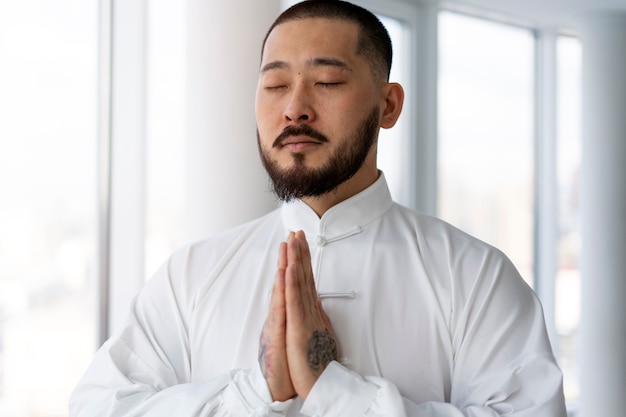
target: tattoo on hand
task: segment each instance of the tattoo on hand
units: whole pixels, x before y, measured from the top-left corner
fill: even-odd
[[[337,358],[337,350],[336,343],[334,338],[326,328],[324,331],[315,330],[311,338],[308,343],[307,355],[308,363],[311,369],[316,372],[322,371],[329,363]]]

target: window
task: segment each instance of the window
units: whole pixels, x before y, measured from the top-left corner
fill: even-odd
[[[407,204],[409,200],[408,189],[407,163],[405,157],[408,153],[409,145],[408,141],[410,117],[406,115],[400,117],[393,129],[381,129],[379,136],[378,149],[378,166],[385,174],[393,198],[400,203]],[[410,47],[408,30],[402,22],[390,17],[379,15],[378,17],[387,29],[392,40],[394,51],[394,55],[390,77],[390,81],[400,83],[407,92],[410,88],[410,75],[409,61]]]
[[[512,260],[529,284],[542,283],[542,288],[554,287],[554,300],[543,299],[547,319],[550,333],[555,335],[555,352],[564,374],[564,387],[568,405],[575,404],[579,394],[577,345],[580,308],[580,278],[578,262],[580,248],[578,195],[580,160],[581,45],[574,37],[557,37],[556,48],[556,61],[556,86],[546,78],[539,85],[556,91],[556,119],[537,123],[556,123],[556,137],[545,137],[541,139],[556,141],[556,160],[550,162],[556,171],[556,179],[546,175],[538,180],[555,182],[546,188],[556,190],[556,207],[542,205],[544,209],[533,212],[536,181],[534,155],[552,147],[535,149],[536,121],[533,116],[537,100],[534,96],[536,42],[531,30],[497,23],[444,11],[439,14],[439,30],[438,211],[440,217],[503,250]],[[542,242],[548,253],[558,254],[556,276],[534,276],[535,266],[533,252],[538,245],[536,233],[537,215],[550,217],[539,219],[542,227],[558,229],[556,241]],[[554,217],[544,210],[556,210]],[[539,119],[551,116],[549,111]]]
[[[558,267],[555,285],[555,323],[558,336],[558,358],[564,373],[564,388],[567,401],[576,401],[579,395],[578,372],[578,357],[577,353],[581,289],[579,264],[580,246],[579,207],[578,203],[581,157],[581,128],[580,124],[581,114],[581,44],[575,37],[559,37],[557,43],[557,166],[558,190]]]
[[[439,43],[438,198],[438,213],[441,218],[501,249],[510,257],[527,282],[533,283],[533,142],[533,87],[534,43],[532,33],[528,30],[447,12],[441,12],[439,19]]]
[[[148,8],[147,35],[147,108],[146,157],[146,214],[145,237],[145,275],[147,280],[173,251],[184,243],[182,206],[184,202],[185,114],[185,32],[184,28],[185,10],[184,3],[168,0],[151,1]]]
[[[0,416],[66,416],[67,398],[95,352],[98,319],[96,285],[97,220],[96,216],[97,110],[98,2],[26,0],[0,3],[0,113],[3,117],[0,126]],[[578,397],[577,355],[580,285],[578,267],[579,243],[577,195],[580,143],[579,110],[580,94],[580,45],[574,38],[560,37],[557,44],[557,85],[558,251],[558,270],[555,277],[533,277],[534,201],[534,40],[532,31],[444,11],[437,13],[436,7],[413,15],[403,2],[362,0],[380,12],[394,42],[395,55],[391,78],[403,85],[408,96],[403,113],[394,129],[380,132],[379,159],[395,200],[410,206],[417,179],[412,170],[417,152],[409,140],[434,141],[434,129],[417,130],[434,108],[434,91],[425,93],[431,74],[416,56],[436,43],[422,33],[417,21],[439,26],[437,215],[507,252],[529,284],[536,279],[555,280],[555,331],[559,340],[557,356],[565,374],[565,391],[569,402]],[[146,40],[145,85],[145,149],[137,175],[146,174],[134,206],[147,223],[140,233],[141,256],[136,257],[148,278],[172,250],[184,243],[183,221],[186,117],[186,4],[169,0],[156,0],[138,8],[128,5],[117,8],[123,21],[126,6],[137,14],[122,22],[141,33],[136,36]],[[110,303],[128,305],[118,293],[133,293],[136,283],[120,278]],[[123,264],[131,278],[143,281],[143,275]],[[129,119],[144,127],[143,109]],[[144,97],[143,90],[133,88],[131,93]],[[116,99],[123,103],[127,97],[121,92]],[[117,62],[129,59],[125,54]]]
[[[66,416],[68,396],[93,355],[96,339],[95,265],[96,237],[97,49],[97,1],[60,0],[53,3],[45,0],[26,0],[15,2],[0,2],[0,115],[0,279],[0,416]]]

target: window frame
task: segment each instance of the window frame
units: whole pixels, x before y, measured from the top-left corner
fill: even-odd
[[[145,110],[146,58],[145,54],[147,9],[146,1],[113,4],[113,0],[102,0],[101,5],[100,119],[99,178],[99,308],[100,323],[99,340],[102,344],[121,323],[133,295],[143,284],[144,250],[145,166]],[[404,118],[410,118],[408,129],[408,151],[405,156],[407,205],[428,214],[437,215],[437,144],[438,16],[441,11],[462,14],[530,30],[535,36],[534,150],[535,154],[534,260],[535,289],[543,304],[549,336],[554,348],[558,349],[555,324],[555,284],[557,264],[557,239],[556,112],[556,42],[559,35],[576,35],[559,28],[545,28],[475,7],[392,0],[359,0],[354,2],[375,12],[403,22],[409,34],[409,41],[412,47],[408,65],[414,80],[406,91]],[[124,147],[132,146],[133,152],[131,159],[121,160],[114,145],[124,137]],[[283,9],[296,2],[290,0],[280,0]],[[123,88],[128,81],[141,88]],[[121,110],[122,103],[126,103],[125,110]],[[132,192],[136,186],[140,192]]]

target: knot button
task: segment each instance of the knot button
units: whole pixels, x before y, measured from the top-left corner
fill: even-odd
[[[327,241],[323,236],[319,236],[319,235],[315,238],[315,242],[317,246],[324,246],[327,242]]]

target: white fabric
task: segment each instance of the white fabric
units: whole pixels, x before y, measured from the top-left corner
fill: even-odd
[[[560,373],[547,338],[541,307],[536,297],[502,253],[439,220],[414,212],[392,202],[383,174],[372,187],[330,209],[321,219],[303,202],[290,203],[257,220],[220,235],[189,246],[174,253],[136,298],[126,327],[101,348],[70,399],[72,417],[123,416],[372,416],[506,416],[565,417]],[[298,398],[283,403],[273,402],[257,363],[258,340],[267,311],[276,267],[278,247],[290,230],[304,230],[310,243],[317,289],[337,335],[340,359],[327,367],[304,403]]]

